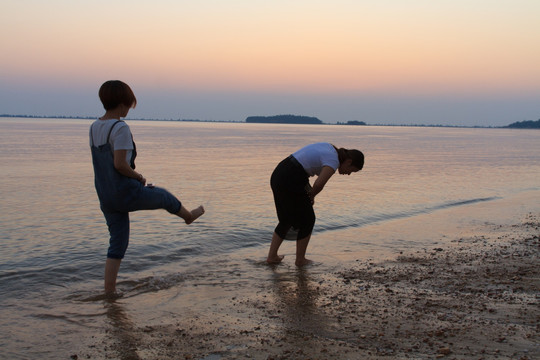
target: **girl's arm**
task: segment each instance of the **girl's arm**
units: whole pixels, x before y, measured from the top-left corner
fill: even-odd
[[[127,150],[114,150],[114,166],[117,171],[121,174],[127,177],[136,179],[144,185],[146,184],[146,179],[139,173],[132,169],[128,162],[126,160]]]
[[[315,181],[311,190],[309,193],[309,195],[313,203],[316,195],[322,191],[325,185],[335,172],[336,171],[332,168],[328,166],[324,166],[321,171],[321,172]]]

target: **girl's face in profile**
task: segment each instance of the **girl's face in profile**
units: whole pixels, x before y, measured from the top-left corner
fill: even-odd
[[[359,171],[361,170],[352,165],[352,161],[351,159],[347,159],[341,164],[340,165],[338,169],[340,175],[349,175],[352,173],[354,173]]]
[[[120,117],[126,117],[131,107],[129,107],[123,104],[120,104],[119,107],[121,112]]]

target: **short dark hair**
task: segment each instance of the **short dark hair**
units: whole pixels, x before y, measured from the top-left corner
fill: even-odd
[[[129,86],[125,83],[119,80],[109,80],[102,84],[99,90],[99,97],[106,111],[107,110],[111,110],[117,107],[122,104],[128,107],[135,108],[137,101],[135,96],[133,92]]]

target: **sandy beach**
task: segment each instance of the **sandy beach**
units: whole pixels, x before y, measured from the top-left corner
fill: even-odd
[[[84,341],[80,348],[71,355],[72,359],[116,358],[121,359],[375,359],[383,358],[428,359],[536,359],[540,357],[540,270],[538,259],[540,247],[540,213],[528,212],[515,217],[522,219],[511,224],[479,222],[456,235],[450,233],[444,244],[436,241],[433,247],[409,252],[402,251],[391,259],[356,261],[338,271],[324,274],[313,274],[308,266],[284,277],[278,274],[276,280],[259,284],[254,288],[224,292],[203,302],[194,297],[191,311],[171,315],[166,321],[138,324],[130,319],[121,300],[105,304],[110,327]],[[191,301],[187,294],[182,301]]]

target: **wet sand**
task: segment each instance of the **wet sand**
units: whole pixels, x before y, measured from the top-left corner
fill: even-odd
[[[166,359],[346,359],[408,358],[413,359],[540,359],[540,269],[539,265],[540,241],[540,213],[526,213],[514,224],[482,224],[465,236],[456,236],[442,245],[410,252],[404,251],[389,260],[379,261],[370,260],[353,262],[333,273],[314,273],[309,267],[288,273],[275,272],[275,281],[266,281],[248,289],[223,292],[219,297],[202,303],[193,303],[193,310],[171,316],[151,325],[136,324],[129,320],[121,304],[105,304],[111,326],[98,336],[88,339],[71,358]]]

